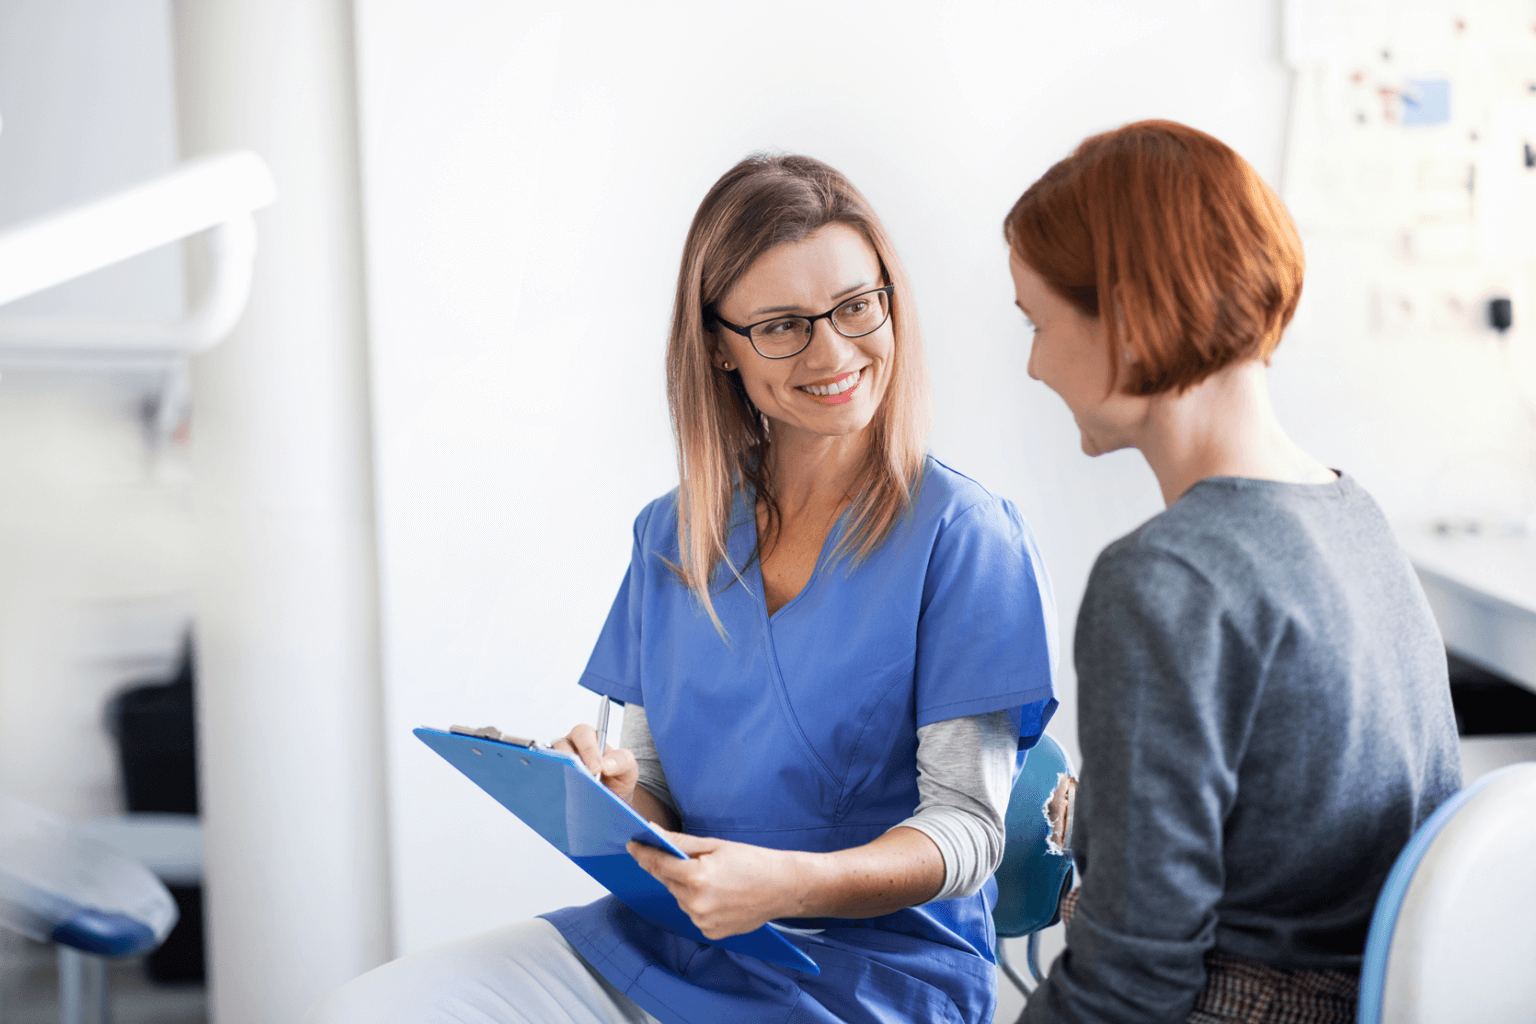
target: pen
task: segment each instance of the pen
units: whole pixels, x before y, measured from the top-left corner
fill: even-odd
[[[606,752],[610,705],[610,698],[606,695],[600,695],[600,700],[596,724],[596,731],[599,742],[599,752],[600,756]]]

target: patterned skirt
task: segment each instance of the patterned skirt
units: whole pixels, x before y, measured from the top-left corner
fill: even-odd
[[[1355,1021],[1359,979],[1357,974],[1334,970],[1284,970],[1230,954],[1208,953],[1205,958],[1207,981],[1187,1024],[1351,1024]]]

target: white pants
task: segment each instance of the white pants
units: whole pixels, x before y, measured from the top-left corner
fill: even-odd
[[[660,1024],[584,961],[550,922],[535,919],[395,960],[361,976],[327,996],[307,1013],[303,1024],[375,1024],[398,1021],[402,1024]]]

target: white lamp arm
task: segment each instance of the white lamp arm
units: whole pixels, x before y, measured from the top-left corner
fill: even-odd
[[[58,355],[182,355],[204,350],[221,340],[236,323],[248,298],[257,245],[252,213],[275,199],[275,185],[265,163],[252,153],[240,152],[193,160],[157,180],[0,232],[0,305],[188,236],[209,231],[211,264],[207,284],[184,317],[165,322],[89,317],[0,317],[0,352]]]
[[[179,319],[165,321],[79,316],[0,316],[0,352],[55,356],[98,355],[129,357],[144,355],[190,355],[211,348],[236,325],[249,296],[256,246],[256,232],[252,216],[245,214],[208,230],[210,261],[208,280],[200,295],[192,297],[189,310]]]

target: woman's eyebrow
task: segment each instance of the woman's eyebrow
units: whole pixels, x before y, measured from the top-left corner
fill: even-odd
[[[803,308],[795,305],[784,305],[786,306],[761,307],[753,311],[751,315],[756,316],[767,313],[793,312]],[[851,285],[833,296],[834,302],[857,291],[862,288],[868,287],[870,283],[867,279]]]

